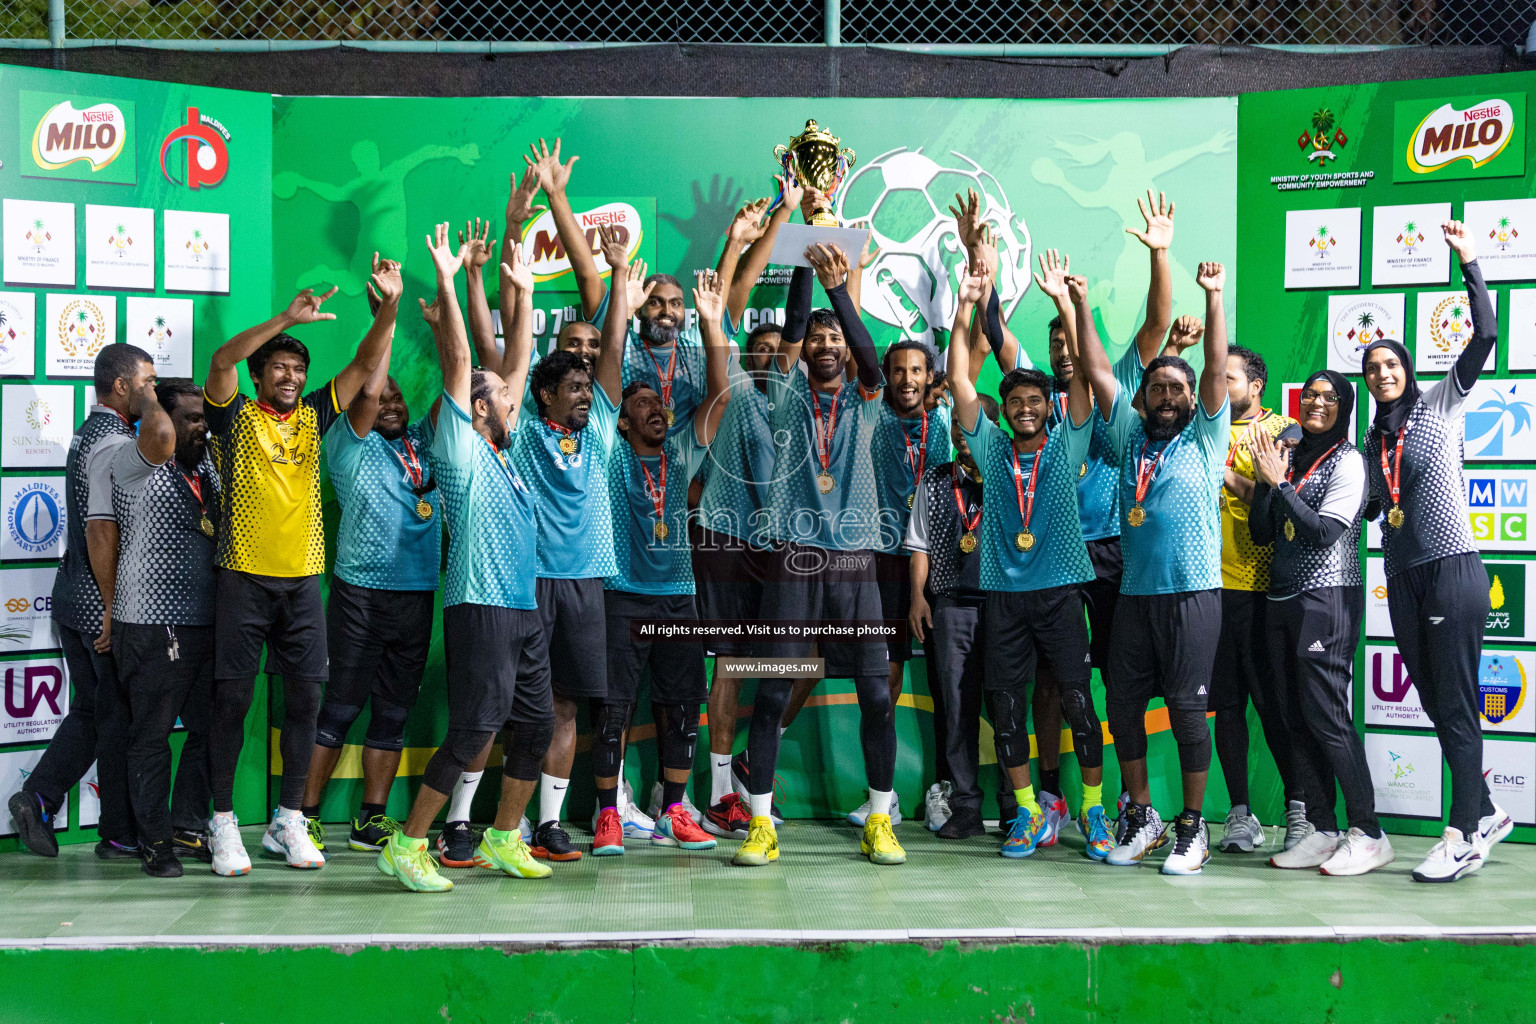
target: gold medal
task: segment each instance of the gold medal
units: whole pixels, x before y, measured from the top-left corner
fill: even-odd
[[[819,473],[816,479],[819,492],[823,494],[828,494],[832,492],[835,486],[835,482],[833,476],[828,472]]]
[[[566,455],[572,455],[576,453],[578,449],[578,444],[575,438],[568,436],[559,438],[558,447],[561,452]]]
[[[1225,512],[1229,507],[1229,499],[1224,491],[1218,494],[1218,510]]]
[[[423,520],[430,520],[433,514],[433,509],[430,503],[423,498],[418,498],[415,508],[416,515]]]
[[[1147,516],[1144,508],[1140,503],[1136,503],[1127,513],[1127,521],[1130,526],[1135,527],[1139,527],[1145,523]]]
[[[669,428],[674,424],[675,416],[674,410],[668,407],[664,409],[665,420]]]
[[[976,550],[978,542],[974,532],[968,531],[960,538],[959,547],[962,553],[969,554]]]
[[[658,541],[666,541],[670,531],[666,522],[657,520],[654,525],[654,532],[655,536]]]
[[[1387,515],[1387,524],[1395,529],[1399,529],[1404,525],[1405,515],[1400,505],[1394,505],[1389,511]]]
[[[199,528],[204,535],[211,538],[214,536],[214,526],[211,520],[206,514],[200,517]]]
[[[1079,474],[1079,478],[1081,479],[1085,477],[1087,472],[1088,466],[1087,462],[1083,462],[1080,467]]]
[[[909,493],[906,500],[907,507],[910,509],[913,508],[915,496],[915,492],[913,493]]]
[[[1285,521],[1283,530],[1285,537],[1288,541],[1294,541],[1296,533],[1294,523],[1291,519],[1287,518]]]
[[[1027,552],[1031,550],[1035,544],[1035,536],[1028,530],[1023,530],[1016,534],[1015,541],[1016,548],[1022,552]]]

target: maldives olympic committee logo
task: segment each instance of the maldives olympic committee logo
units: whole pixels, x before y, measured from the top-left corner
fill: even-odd
[[[231,135],[218,120],[203,114],[195,107],[188,107],[186,121],[167,135],[160,148],[160,164],[164,178],[174,184],[184,184],[193,189],[217,186],[224,178],[229,168],[229,156],[227,143]],[[174,146],[184,146],[184,164],[180,180],[173,172],[177,161],[171,158]]]
[[[11,541],[25,554],[49,557],[54,555],[64,529],[63,503],[59,492],[47,482],[37,481],[19,488],[5,511],[6,524]]]

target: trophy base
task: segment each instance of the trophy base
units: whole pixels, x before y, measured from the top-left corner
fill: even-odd
[[[840,226],[839,221],[830,209],[819,209],[813,211],[808,223],[813,226],[828,227],[836,227]]]

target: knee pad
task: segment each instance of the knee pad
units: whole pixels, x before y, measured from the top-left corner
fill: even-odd
[[[863,676],[854,678],[856,695],[862,715],[878,719],[882,717],[888,718],[894,713],[894,706],[891,697],[888,676]]]
[[[595,776],[599,778],[616,777],[620,766],[622,741],[632,709],[630,705],[603,703],[597,704],[593,714],[594,739],[592,752]]]
[[[1060,696],[1063,711],[1073,734],[1075,751],[1080,767],[1090,768],[1102,766],[1103,757],[1103,743],[1102,730],[1090,696],[1084,684],[1063,687]]]
[[[993,728],[997,753],[1004,766],[1011,769],[1028,763],[1030,747],[1026,724],[1028,709],[1024,688],[1018,688],[989,691],[985,696]]]
[[[1169,709],[1171,730],[1179,747],[1181,770],[1186,773],[1208,771],[1211,758],[1211,738],[1206,722],[1206,714],[1203,710]]]
[[[370,720],[365,733],[364,747],[388,751],[398,751],[403,748],[405,728],[409,709],[375,694],[371,700]]]
[[[1148,744],[1145,728],[1145,702],[1110,701],[1107,706],[1110,730],[1117,748],[1117,757],[1122,762],[1143,760],[1147,756]]]
[[[533,723],[518,723],[503,732],[503,776],[517,780],[530,782],[538,780],[541,766],[553,736],[554,724],[552,718]]]
[[[660,762],[664,769],[689,770],[693,767],[700,716],[698,704],[655,705],[654,716],[659,723],[665,722],[658,734]]]
[[[461,773],[473,762],[483,748],[490,734],[482,731],[449,728],[439,749],[430,758],[423,775],[423,783],[439,793],[450,794]]]
[[[316,741],[319,745],[334,749],[342,747],[349,729],[362,710],[361,706],[344,705],[326,701],[322,706],[317,718],[316,733]]]

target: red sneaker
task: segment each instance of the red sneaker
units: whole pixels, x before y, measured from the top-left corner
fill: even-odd
[[[716,840],[702,830],[694,821],[682,804],[675,804],[658,818],[651,836],[652,842],[658,845],[680,847],[686,850],[708,850],[716,847]]]
[[[719,836],[746,838],[751,817],[744,803],[736,793],[732,792],[725,795],[722,800],[708,808],[705,813],[703,828],[709,832]]]
[[[616,808],[603,808],[597,820],[591,853],[596,856],[623,855],[625,851],[623,843],[623,825]]]

